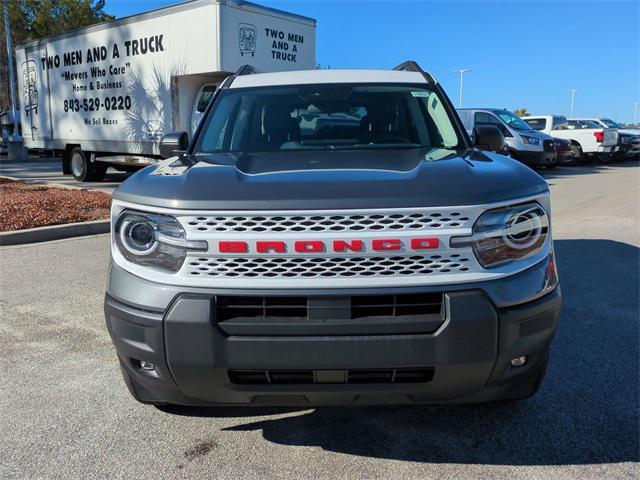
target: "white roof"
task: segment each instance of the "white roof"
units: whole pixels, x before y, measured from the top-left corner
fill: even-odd
[[[295,71],[255,74],[238,76],[231,84],[230,88],[241,88],[263,86],[338,83],[427,83],[420,72],[385,70],[302,70]]]

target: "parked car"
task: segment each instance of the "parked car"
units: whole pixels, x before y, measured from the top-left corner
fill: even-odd
[[[626,128],[611,119],[605,118],[577,118],[574,120],[591,122],[605,128],[613,128],[617,129],[618,135],[618,143],[616,151],[612,153],[616,158],[622,160],[630,158],[635,159],[640,159],[640,129],[636,128]]]
[[[576,158],[573,150],[571,147],[571,142],[568,140],[554,137],[553,140],[554,140],[556,156],[556,163],[559,165],[576,165]]]
[[[167,133],[160,142],[162,155],[169,158],[132,175],[113,193],[111,263],[105,305],[106,322],[120,361],[124,379],[133,397],[142,403],[196,405],[304,405],[443,402],[466,403],[499,399],[520,400],[535,394],[544,376],[550,344],[559,320],[561,297],[553,251],[548,183],[528,167],[494,152],[503,150],[504,136],[495,126],[480,124],[474,127],[475,148],[438,81],[412,61],[390,70],[318,70],[248,75],[245,69],[223,81],[190,143],[186,132]]]
[[[562,138],[570,141],[577,160],[582,162],[596,160],[604,163],[610,160],[610,156],[618,141],[618,135],[616,129],[608,128],[603,128],[591,122],[568,120],[564,116],[558,115],[523,116],[523,120],[536,130],[551,135],[556,138]]]
[[[491,125],[497,127],[503,134],[505,138],[505,153],[513,158],[533,167],[544,166],[553,168],[556,164],[555,146],[552,138],[548,134],[537,132],[513,113],[504,109],[493,109],[465,108],[457,110],[463,124],[468,133],[473,137],[474,128],[479,125]]]

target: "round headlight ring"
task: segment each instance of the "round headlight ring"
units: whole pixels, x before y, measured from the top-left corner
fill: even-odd
[[[543,227],[542,219],[545,215],[543,211],[535,209],[523,212],[518,212],[506,221],[507,228],[507,232],[504,237],[505,243],[512,248],[519,250],[527,249],[533,246],[539,239],[543,233]],[[512,227],[517,228],[518,225],[527,222],[532,225],[527,230],[510,233],[509,231]]]
[[[125,219],[120,227],[120,237],[122,245],[131,253],[135,255],[146,255],[154,251],[157,247],[158,243],[155,238],[155,224],[148,219],[142,218]]]

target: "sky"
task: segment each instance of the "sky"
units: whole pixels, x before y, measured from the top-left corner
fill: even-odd
[[[578,0],[550,1],[516,0],[506,1],[478,1],[326,0],[253,0],[256,3],[315,18],[317,22],[317,62],[324,68],[390,68],[408,59],[416,60],[424,69],[432,73],[443,86],[454,104],[458,105],[459,75],[453,71],[462,68],[472,69],[464,78],[464,107],[526,108],[533,114],[570,114],[570,89],[575,89],[574,116],[609,117],[628,124],[634,120],[634,104],[640,100],[640,0],[612,1]],[[106,0],[106,11],[118,18],[181,2],[174,0]]]

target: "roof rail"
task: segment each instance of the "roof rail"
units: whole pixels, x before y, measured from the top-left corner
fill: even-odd
[[[246,64],[241,66],[240,66],[236,72],[235,73],[236,76],[242,76],[246,75],[255,74],[257,73],[257,70],[252,65]]]
[[[424,78],[430,83],[437,83],[434,77],[429,73],[423,70],[416,61],[408,60],[393,68],[393,70],[398,71],[408,71],[421,73]]]

